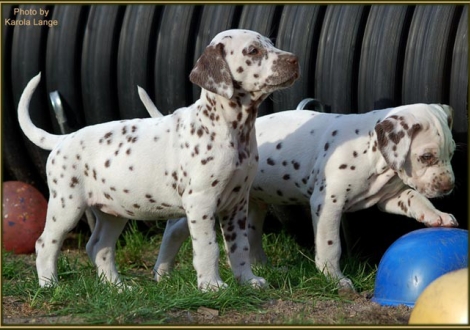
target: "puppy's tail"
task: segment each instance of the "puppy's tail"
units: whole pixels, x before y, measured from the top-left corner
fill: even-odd
[[[326,112],[324,111],[324,107],[323,105],[319,100],[311,98],[305,98],[307,99],[303,99],[297,106],[296,110],[304,110],[306,106],[310,103],[312,103],[314,108],[313,110],[320,112]]]
[[[149,114],[152,118],[156,118],[163,117],[163,115],[158,109],[151,99],[147,93],[142,87],[138,86],[137,85],[138,91],[138,93],[141,100]]]
[[[18,118],[20,126],[25,135],[36,145],[41,148],[47,150],[52,150],[61,138],[61,136],[57,135],[51,134],[35,126],[32,122],[29,115],[29,105],[31,98],[39,83],[41,78],[41,73],[30,80],[23,92],[20,99],[18,107]]]

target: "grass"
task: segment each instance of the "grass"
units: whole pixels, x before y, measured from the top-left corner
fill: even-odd
[[[60,282],[58,286],[51,288],[39,288],[37,281],[34,260],[36,256],[16,256],[3,251],[2,270],[2,297],[15,297],[40,315],[59,316],[73,315],[80,320],[80,324],[163,324],[168,321],[169,312],[186,310],[195,311],[201,306],[218,310],[221,315],[230,311],[245,312],[262,312],[262,305],[269,301],[280,299],[298,302],[329,299],[340,299],[336,288],[336,284],[326,279],[314,266],[312,252],[299,247],[294,240],[283,232],[263,235],[263,244],[270,260],[270,266],[254,266],[255,274],[265,277],[269,283],[269,287],[261,290],[237,284],[227,264],[221,241],[220,275],[230,287],[218,292],[201,293],[197,288],[196,275],[192,265],[192,248],[189,240],[184,243],[179,253],[176,266],[172,276],[157,284],[153,281],[151,271],[155,262],[162,231],[152,235],[146,234],[132,221],[118,242],[116,259],[122,279],[133,288],[121,292],[115,287],[101,283],[98,279],[93,265],[89,261],[84,250],[85,235],[80,234],[76,241],[81,250],[72,248],[62,250],[58,264]],[[358,291],[369,291],[373,289],[375,270],[368,266],[353,259],[344,260],[343,268],[346,275],[352,279]]]

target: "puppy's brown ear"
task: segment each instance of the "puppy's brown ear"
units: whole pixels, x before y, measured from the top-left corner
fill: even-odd
[[[410,149],[412,138],[415,133],[422,129],[422,126],[409,116],[401,116],[393,115],[384,119],[375,126],[375,130],[377,137],[378,148],[389,166],[394,170],[397,171],[403,167]]]
[[[190,81],[202,88],[222,96],[228,99],[232,98],[234,91],[233,82],[229,67],[225,60],[224,46],[221,42],[220,44],[207,46],[204,52],[199,58],[190,74]]]

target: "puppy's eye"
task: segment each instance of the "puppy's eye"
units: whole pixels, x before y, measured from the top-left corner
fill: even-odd
[[[421,161],[421,162],[426,163],[430,163],[434,158],[433,154],[429,153],[426,153],[424,154],[419,157]]]
[[[254,47],[250,47],[248,50],[248,55],[250,55],[254,56],[260,54],[260,50],[258,48]]]

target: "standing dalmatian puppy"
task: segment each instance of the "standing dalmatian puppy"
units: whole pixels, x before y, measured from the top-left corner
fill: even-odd
[[[455,148],[451,133],[453,110],[448,105],[430,104],[413,104],[361,114],[344,115],[330,114],[301,110],[285,111],[259,118],[256,123],[256,131],[259,149],[259,166],[250,194],[248,229],[252,262],[266,262],[266,256],[262,246],[261,232],[268,205],[310,205],[315,237],[315,261],[317,268],[338,281],[341,288],[354,289],[352,282],[341,273],[339,261],[341,256],[340,233],[340,221],[343,213],[368,208],[376,204],[385,212],[408,216],[428,226],[458,226],[457,222],[453,215],[437,211],[428,199],[450,194],[454,186],[454,177],[450,162]],[[184,220],[170,220],[167,224],[155,269],[157,280],[170,271],[181,243],[189,234]]]
[[[194,253],[193,263],[197,273],[198,287],[203,290],[215,290],[226,285],[219,276],[218,265],[219,252],[214,227],[216,214],[220,220],[232,269],[237,280],[257,286],[265,286],[265,280],[253,274],[250,267],[249,246],[246,229],[248,193],[257,169],[258,155],[254,126],[259,104],[272,92],[292,85],[299,75],[298,57],[274,47],[270,40],[253,31],[243,30],[228,30],[217,35],[198,60],[190,75],[190,80],[202,88],[201,97],[191,106],[179,109],[167,117],[117,121],[89,126],[69,135],[52,135],[33,125],[28,113],[29,102],[40,80],[40,73],[30,81],[22,94],[18,109],[19,123],[26,136],[38,146],[51,152],[47,162],[47,173],[50,192],[45,230],[36,243],[37,258],[36,263],[40,286],[57,283],[57,257],[66,234],[75,227],[86,208],[91,207],[97,218],[96,226],[85,249],[98,270],[98,274],[113,284],[121,284],[115,265],[115,244],[128,219],[153,220],[187,215]]]

